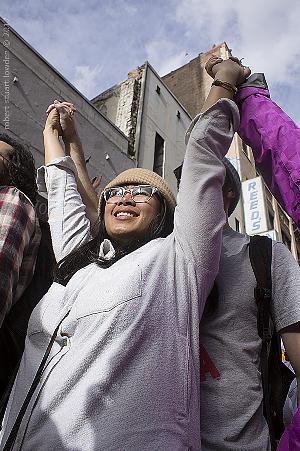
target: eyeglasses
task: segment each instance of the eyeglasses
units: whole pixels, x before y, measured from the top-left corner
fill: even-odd
[[[124,186],[109,188],[105,189],[103,194],[105,201],[109,204],[116,204],[124,197],[126,193],[129,193],[131,197],[135,203],[145,203],[149,201],[154,194],[159,192],[157,188],[150,185],[137,185],[132,188],[122,187]]]

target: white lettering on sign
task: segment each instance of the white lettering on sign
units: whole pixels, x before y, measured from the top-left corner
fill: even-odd
[[[266,209],[265,202],[264,193],[264,189],[261,177],[259,177],[249,180],[242,183],[242,188],[244,209],[245,221],[246,233],[250,235],[257,234],[264,232],[268,230]]]

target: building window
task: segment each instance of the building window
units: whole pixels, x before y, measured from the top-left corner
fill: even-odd
[[[274,229],[274,216],[273,211],[270,210],[270,208],[268,209],[269,217],[269,221],[270,229]]]
[[[242,147],[243,151],[247,157],[249,160],[251,155],[250,150],[247,144],[243,141],[242,142]]]
[[[240,232],[240,224],[238,219],[236,217],[235,220],[235,230],[238,232]]]
[[[156,172],[158,175],[163,176],[164,153],[165,143],[163,138],[157,133],[156,134],[155,139],[154,160],[153,168],[153,172]]]
[[[287,246],[290,251],[291,249],[291,240],[289,236],[282,230],[282,242]]]

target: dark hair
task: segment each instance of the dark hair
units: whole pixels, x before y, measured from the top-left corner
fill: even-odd
[[[6,158],[6,164],[8,184],[16,187],[21,191],[35,204],[37,195],[36,174],[34,158],[28,148],[18,142],[9,136],[10,135],[0,133],[0,140],[11,146],[12,148],[9,152]]]
[[[170,217],[168,213],[166,201],[160,194],[161,210],[160,215],[153,220],[145,236],[137,240],[133,240],[125,246],[120,246],[110,238],[105,227],[104,216],[105,202],[101,203],[99,218],[98,223],[95,227],[97,227],[97,236],[88,242],[82,245],[77,249],[68,255],[58,263],[55,272],[55,281],[65,286],[72,276],[80,269],[85,267],[91,263],[95,263],[102,268],[107,268],[126,255],[132,252],[148,242],[159,237],[165,237],[169,235],[173,229],[173,221],[170,221]],[[104,239],[110,239],[115,249],[115,255],[111,260],[107,260],[99,256],[99,252],[100,246]]]

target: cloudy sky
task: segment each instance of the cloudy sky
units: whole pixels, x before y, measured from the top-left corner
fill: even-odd
[[[300,126],[300,52],[299,39],[300,17],[300,0],[290,0],[286,4],[281,0],[137,0],[87,0],[79,2],[68,0],[11,0],[2,5],[1,14],[11,26],[84,94],[90,99],[113,85],[125,79],[128,71],[148,60],[161,76],[188,62],[200,53],[209,50],[213,45],[226,41],[235,55],[245,58],[245,62],[251,67],[253,72],[265,72],[273,98]]]

